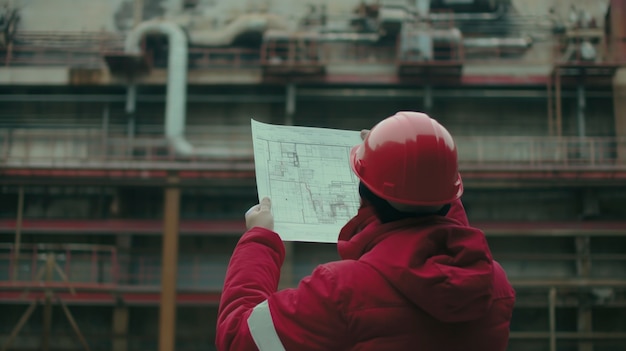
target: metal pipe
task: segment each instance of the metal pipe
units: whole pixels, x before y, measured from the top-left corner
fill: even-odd
[[[15,239],[13,259],[12,265],[13,269],[12,280],[17,282],[19,271],[19,260],[20,252],[22,227],[23,219],[24,197],[24,189],[21,185],[18,192],[17,215],[15,229]]]
[[[243,33],[250,33],[252,32],[263,33],[269,30],[287,30],[290,26],[286,20],[281,16],[275,14],[259,13],[250,13],[239,16],[220,30],[209,30],[203,29],[194,30],[191,28],[187,30],[190,42],[197,46],[226,46],[231,45],[236,38]]]
[[[497,38],[499,37],[478,37],[474,38],[463,38],[463,44],[465,48],[490,48],[513,49],[526,49],[532,46],[533,42],[531,38],[523,37]]]
[[[127,133],[128,145],[132,145],[135,132],[135,118],[136,102],[137,88],[135,83],[131,82],[127,88],[126,103],[127,125]],[[129,146],[128,151],[130,157],[133,151]]]
[[[71,312],[67,306],[64,301],[57,297],[57,300],[61,306],[64,313],[67,319],[85,351],[90,351],[90,347],[80,329],[78,325]]]
[[[375,43],[380,39],[380,35],[376,33],[365,33],[343,32],[322,32],[320,33],[316,32],[299,35],[298,33],[284,32],[270,32],[265,37],[265,39],[307,39],[315,40],[319,42],[354,42]]]
[[[17,337],[22,328],[24,327],[35,310],[37,306],[38,302],[37,300],[33,300],[28,308],[20,318],[3,345],[1,351],[7,351]]]
[[[144,22],[131,31],[128,36],[125,43],[125,52],[137,55],[141,54],[140,42],[144,35],[151,33],[158,33],[166,35],[169,41],[168,70],[166,101],[165,124],[165,136],[172,143],[175,150],[180,154],[189,155],[194,152],[193,146],[185,139],[186,101],[188,56],[187,39],[185,33],[178,25],[168,22]]]
[[[296,106],[296,85],[290,82],[287,86],[286,96],[285,111],[285,125],[294,125],[294,117]]]
[[[586,135],[586,123],[585,114],[586,102],[586,98],[585,94],[586,92],[585,88],[583,84],[579,84],[577,88],[577,97],[578,101],[577,108],[578,135],[578,137],[584,138]]]
[[[505,13],[506,8],[501,3],[496,10],[492,12],[476,13],[430,13],[428,18],[433,21],[447,21],[452,20],[456,21],[471,20],[478,20],[487,21],[500,19]]]

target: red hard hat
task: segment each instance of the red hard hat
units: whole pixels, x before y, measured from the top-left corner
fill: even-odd
[[[457,152],[453,138],[444,127],[424,113],[412,112],[399,112],[374,126],[363,142],[351,150],[350,161],[352,169],[361,181],[376,195],[388,201],[409,205],[422,206],[431,206],[448,204],[459,198],[463,192],[463,185],[458,171]]]

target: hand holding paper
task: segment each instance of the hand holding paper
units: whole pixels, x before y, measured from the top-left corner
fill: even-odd
[[[259,204],[252,207],[246,212],[245,216],[247,229],[250,229],[254,227],[260,227],[265,228],[270,230],[274,230],[274,220],[273,216],[271,212],[271,202],[268,197],[264,197]]]

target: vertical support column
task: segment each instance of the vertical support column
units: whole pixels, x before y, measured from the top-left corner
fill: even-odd
[[[286,87],[285,118],[284,124],[290,126],[294,124],[294,118],[296,107],[296,95],[297,93],[295,84],[289,82]]]
[[[177,178],[170,178],[165,189],[164,220],[164,229],[162,247],[162,265],[161,288],[160,316],[159,325],[159,351],[174,351],[175,347],[176,311],[177,264],[178,260],[179,213],[180,211],[180,190]]]
[[[128,336],[129,314],[128,307],[122,304],[123,303],[119,303],[114,307],[113,314],[113,321],[112,325],[113,333],[112,347],[112,351],[128,351]]]
[[[121,298],[119,298],[113,310],[112,328],[113,334],[112,347],[112,351],[128,351],[128,337],[129,315],[128,306],[125,305]],[[116,237],[116,248],[117,252],[116,259],[118,261],[113,263],[117,265],[116,284],[128,284],[129,268],[130,257],[129,252],[132,245],[132,235],[128,234],[121,234]]]
[[[613,56],[612,57],[615,61],[623,63],[626,59],[626,0],[610,0],[610,20],[611,26],[610,30],[611,34],[611,47]]]
[[[424,101],[423,101],[425,112],[429,112],[432,110],[433,104],[432,86],[428,84],[424,86]]]
[[[19,268],[19,259],[21,248],[21,231],[23,218],[24,198],[24,190],[23,186],[20,186],[18,192],[17,215],[15,229],[15,236],[14,251],[12,259],[13,261],[11,265],[13,268],[12,276],[12,280],[14,281],[18,280]]]
[[[119,234],[116,238],[116,263],[117,267],[116,271],[117,275],[112,278],[117,279],[114,283],[121,284],[128,284],[130,283],[127,278],[130,276],[129,266],[130,260],[130,249],[132,245],[132,234]]]
[[[136,26],[143,21],[143,0],[134,0],[133,18],[133,22],[134,26]]]
[[[106,160],[108,153],[108,138],[109,128],[110,112],[110,108],[109,104],[105,104],[103,108],[102,131],[102,142],[101,140],[102,146],[101,157]]]
[[[590,236],[576,237],[577,271],[578,277],[582,279],[587,279],[591,277],[591,263]],[[579,293],[577,317],[577,329],[579,333],[591,333],[593,329],[592,324],[593,324],[591,304],[588,295],[584,292]],[[586,189],[583,195],[583,218],[593,218],[599,214],[599,206],[596,194],[592,189]],[[578,345],[578,351],[593,351],[593,342],[588,340],[581,340]]]
[[[551,74],[547,81],[546,87],[547,91],[547,114],[548,122],[547,120],[548,135],[553,137],[554,133],[554,119],[553,112],[554,114],[553,84],[552,85],[553,78],[553,74]]]
[[[617,145],[617,161],[622,163],[626,162],[626,67],[622,67],[617,70],[613,83],[614,101],[615,129],[616,137],[621,138]],[[622,62],[626,59],[626,0],[611,0],[610,3],[611,44],[613,53],[613,59]]]
[[[295,284],[293,264],[294,266],[294,242],[284,242],[286,256],[281,269],[281,278],[279,284],[279,289],[291,287]],[[291,83],[288,83],[286,89],[285,116],[284,124],[290,126],[294,124],[294,117],[296,109],[296,95],[297,93],[295,84]]]
[[[549,336],[550,344],[549,351],[557,351],[556,328],[556,287],[551,287],[549,291],[549,330]]]
[[[577,86],[577,119],[578,139],[577,153],[579,158],[584,162],[593,160],[594,155],[591,154],[589,145],[586,145],[585,141],[586,133],[586,119],[585,115],[586,103],[586,92],[584,84],[581,81]]]
[[[128,156],[132,156],[133,152],[132,146],[135,133],[135,117],[136,103],[137,87],[135,83],[131,81],[127,88],[126,106],[127,122],[127,135],[128,149],[127,148]]]
[[[618,139],[616,154],[618,162],[622,163],[626,162],[626,67],[618,69],[613,81],[614,107],[615,130],[615,134]]]
[[[583,139],[586,135],[586,120],[585,116],[586,102],[586,93],[585,86],[580,82],[577,87],[577,118],[578,136]]]
[[[555,119],[556,134],[558,137],[562,136],[562,106],[561,87],[562,89],[561,82],[561,75],[558,66],[555,70],[555,107],[556,121]]]
[[[577,262],[577,268],[579,277],[583,279],[589,279],[591,271],[590,248],[589,243],[591,239],[587,236],[576,238],[576,246],[578,259]],[[579,295],[577,328],[579,333],[587,334],[592,332],[592,310],[588,296],[583,291]],[[580,341],[578,347],[578,351],[593,351],[593,341]]]
[[[48,288],[44,290],[45,298],[43,314],[43,326],[42,347],[42,351],[48,351],[50,347],[51,326],[52,322],[52,291]],[[48,252],[46,255],[45,278],[46,283],[51,283],[53,278],[53,271],[55,263],[55,258],[53,252]]]

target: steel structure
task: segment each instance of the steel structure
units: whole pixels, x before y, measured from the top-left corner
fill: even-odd
[[[138,92],[131,86],[160,87],[166,83],[167,45],[156,49],[145,44],[140,55],[124,52],[124,36],[110,33],[17,32],[12,42],[0,50],[0,67],[16,77],[25,69],[54,68],[68,69],[56,88],[81,87],[95,92],[56,92],[54,87],[40,92],[4,94],[0,100],[7,110],[28,111],[27,105],[47,106],[84,103],[103,104],[101,116],[85,125],[45,122],[46,112],[37,111],[34,123],[0,116],[0,174],[6,203],[0,225],[0,304],[20,306],[20,318],[9,335],[0,335],[0,347],[29,348],[18,344],[20,338],[40,339],[42,350],[53,349],[52,306],[60,305],[78,340],[72,348],[128,350],[147,348],[163,350],[184,349],[183,341],[207,338],[201,331],[181,333],[175,322],[183,307],[216,309],[230,249],[244,229],[240,216],[242,202],[255,201],[253,156],[247,123],[224,119],[212,126],[196,126],[185,135],[213,153],[181,155],[163,135],[164,128],[139,123],[139,110],[162,104],[165,98],[161,93]],[[611,0],[606,30],[569,30],[549,42],[536,44],[536,51],[550,54],[537,60],[518,54],[525,43],[487,48],[456,41],[454,33],[446,32],[445,41],[434,44],[432,57],[426,59],[412,51],[404,51],[397,40],[371,46],[371,34],[350,37],[275,32],[265,36],[260,48],[214,47],[188,47],[188,85],[261,87],[272,91],[267,94],[228,92],[218,94],[188,93],[187,104],[246,104],[265,107],[283,117],[275,123],[307,124],[299,107],[307,103],[335,106],[362,100],[392,101],[404,107],[408,101],[426,110],[437,108],[437,99],[458,98],[489,100],[532,99],[546,104],[539,134],[520,132],[518,136],[461,134],[456,136],[469,206],[483,216],[471,222],[485,231],[496,258],[504,264],[518,293],[518,317],[512,326],[511,349],[562,350],[622,350],[626,344],[626,327],[619,323],[626,317],[626,228],[623,211],[613,208],[626,198],[626,133],[618,127],[626,118],[616,78],[626,65],[626,0]],[[106,215],[35,214],[24,209],[41,195],[39,188],[47,188],[44,202],[81,189],[98,189],[99,198],[112,198]],[[289,243],[281,286],[293,286],[317,264],[334,257],[328,248]],[[590,99],[615,100],[611,118],[615,131],[595,136],[587,129],[592,124],[585,112]],[[72,313],[90,305],[111,308],[111,330],[99,333],[81,326]],[[489,207],[489,197],[519,196],[530,216],[499,215],[498,206]],[[129,324],[136,309],[159,307],[152,331],[133,331]],[[547,201],[560,201],[558,208],[574,207],[566,201],[579,202],[580,214],[562,213],[538,200],[512,194],[515,190]],[[43,306],[42,331],[24,328],[39,303]],[[186,205],[218,213],[212,218],[185,218]],[[589,59],[580,48],[586,40],[597,42],[595,58]],[[123,195],[129,188],[150,191],[154,198],[136,200],[137,194]],[[122,122],[112,122],[112,104],[122,105]],[[339,120],[326,121],[321,116],[307,120],[344,128]],[[92,87],[128,86],[125,94]],[[144,217],[131,209],[158,206]],[[444,20],[436,29],[448,32],[455,24]],[[446,123],[461,130],[468,120]],[[192,198],[203,190],[208,202]],[[126,215],[113,208],[126,206]],[[107,188],[116,195],[102,195]],[[26,77],[19,84],[30,86]]]

